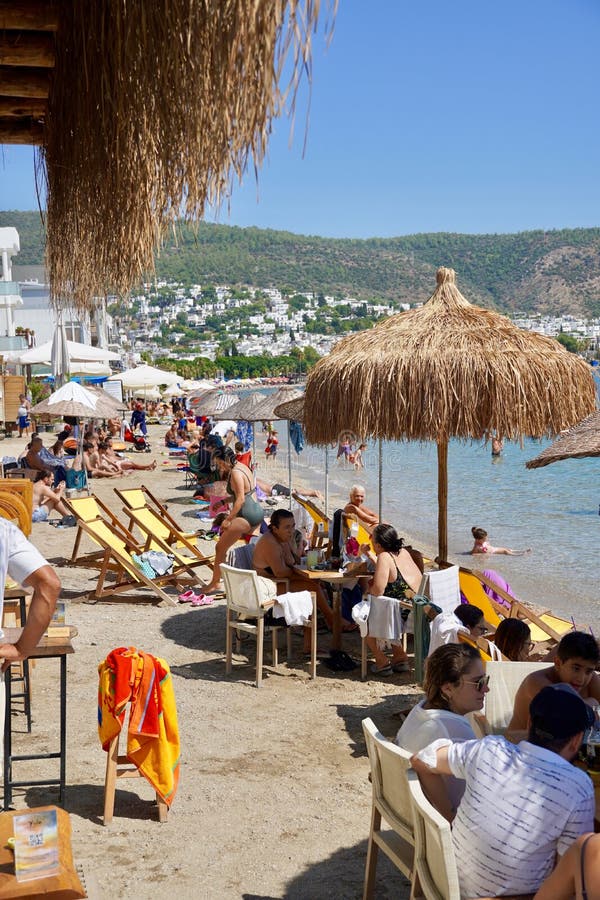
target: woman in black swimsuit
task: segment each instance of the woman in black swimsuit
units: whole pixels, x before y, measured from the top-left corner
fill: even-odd
[[[367,553],[375,562],[375,571],[373,577],[366,586],[366,592],[372,595],[371,615],[374,619],[376,598],[383,596],[399,599],[407,599],[418,592],[421,580],[421,573],[407,550],[403,549],[403,542],[392,525],[380,524],[373,529],[371,541],[375,556],[373,556],[368,545],[363,545],[360,550]],[[375,663],[371,670],[373,674],[388,675],[393,671],[404,672],[409,670],[407,655],[399,641],[390,638],[373,636],[366,639],[367,643],[375,658]],[[392,645],[392,658],[390,663],[384,651],[384,646],[391,641]]]
[[[546,879],[535,895],[534,900],[600,900],[600,834],[587,833],[577,839],[560,859],[552,874]]]
[[[205,594],[214,594],[220,590],[220,565],[224,562],[228,549],[245,535],[255,531],[262,522],[264,517],[263,509],[256,499],[253,473],[246,465],[237,462],[235,455],[230,448],[221,447],[214,450],[212,457],[213,463],[219,471],[220,477],[227,480],[226,489],[233,501],[231,509],[221,525],[221,535],[216,547],[212,581],[203,589]]]

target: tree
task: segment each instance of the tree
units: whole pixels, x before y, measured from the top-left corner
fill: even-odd
[[[579,352],[579,342],[574,336],[562,333],[557,336],[557,341],[563,345],[568,352],[575,353]]]

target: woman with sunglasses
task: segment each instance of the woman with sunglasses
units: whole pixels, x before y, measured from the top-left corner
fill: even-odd
[[[424,682],[425,698],[412,709],[397,734],[395,744],[414,754],[423,749],[437,739],[449,739],[454,742],[459,741],[473,740],[477,737],[466,717],[468,713],[482,711],[490,677],[485,675],[484,664],[477,649],[466,644],[447,644],[440,647],[427,659]],[[464,791],[464,781],[450,776],[443,776],[452,808],[456,809]]]

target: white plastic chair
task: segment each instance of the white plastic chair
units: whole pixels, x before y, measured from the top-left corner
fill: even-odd
[[[457,869],[451,834],[450,823],[429,803],[422,790],[417,774],[411,770],[408,774],[408,789],[411,800],[414,824],[415,853],[414,860],[413,897],[418,898],[423,897],[427,900],[461,900]]]
[[[412,879],[414,864],[414,843],[413,816],[407,778],[411,754],[388,740],[379,732],[371,719],[366,717],[362,722],[370,764],[372,785],[372,810],[364,881],[363,900],[371,900],[374,892],[378,852],[379,847],[403,874]],[[382,817],[391,830],[381,831]]]
[[[422,577],[419,594],[427,596],[432,603],[441,608],[444,613],[453,611],[461,602],[459,579],[459,566],[451,566],[447,568],[424,573]]]
[[[486,661],[486,674],[490,675],[489,691],[486,695],[484,710],[485,716],[490,733],[495,734],[504,734],[513,714],[515,696],[519,687],[527,676],[533,672],[553,665],[552,663],[499,661]]]
[[[257,644],[256,657],[256,686],[260,687],[262,683],[264,637],[264,618],[268,610],[274,605],[276,589],[275,582],[270,598],[265,590],[266,579],[260,580],[255,570],[241,569],[223,564],[221,569],[227,600],[226,633],[226,674],[230,675],[232,667],[232,632],[236,630],[236,636],[241,631],[256,635]],[[278,632],[282,626],[272,626],[272,659],[274,668],[278,666]],[[236,651],[240,653],[241,645],[238,637]],[[289,631],[288,629],[288,658],[290,652]]]

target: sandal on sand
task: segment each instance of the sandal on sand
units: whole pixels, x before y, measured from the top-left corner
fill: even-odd
[[[193,597],[191,601],[191,606],[193,607],[206,606],[212,604],[214,597],[212,596],[208,596],[204,594],[200,594]]]
[[[406,673],[410,672],[410,665],[407,659],[396,663],[392,665],[392,669],[394,673]]]
[[[380,668],[379,669],[375,663],[370,666],[370,673],[373,675],[383,676],[387,676],[391,675],[393,671],[392,667],[389,663]]]
[[[180,603],[190,603],[199,596],[191,589],[181,594],[180,594],[178,598]]]

